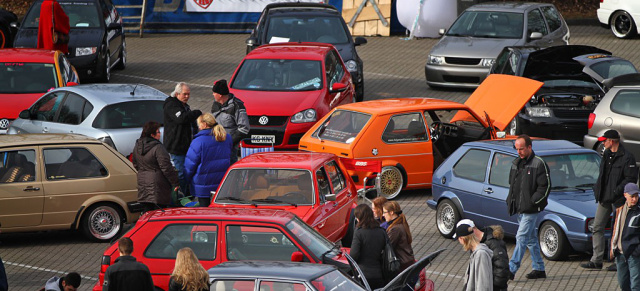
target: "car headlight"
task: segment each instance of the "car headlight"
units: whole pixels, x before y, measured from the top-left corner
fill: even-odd
[[[532,117],[551,117],[550,110],[548,107],[529,107],[526,109],[527,115],[528,115]]]
[[[437,65],[444,64],[444,58],[445,57],[441,56],[428,55],[428,59],[427,63]]]
[[[355,60],[350,60],[345,63],[345,64],[349,72],[356,72],[357,70],[357,62],[356,64]]]
[[[494,64],[495,60],[495,59],[490,58],[486,58],[481,60],[481,66],[486,67],[490,67]]]
[[[97,47],[77,47],[76,50],[76,56],[83,56],[88,55],[95,54],[97,50]]]
[[[291,122],[294,123],[298,123],[315,122],[316,120],[316,111],[313,109],[308,109],[297,113],[291,118]]]

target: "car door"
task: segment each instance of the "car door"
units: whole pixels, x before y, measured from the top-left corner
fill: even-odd
[[[627,149],[637,157],[640,152],[640,124],[638,121],[640,117],[640,90],[623,89],[618,91],[611,102],[610,108],[611,114],[609,118],[611,123],[610,127],[614,127],[619,126],[625,148]]]
[[[565,39],[565,35],[567,32],[563,29],[564,25],[562,18],[556,9],[552,6],[541,6],[540,9],[545,19],[548,29],[549,33],[548,37],[552,42],[552,46],[561,45],[568,45],[568,39]]]
[[[32,147],[8,147],[0,150],[0,220],[3,229],[18,227],[24,227],[41,225],[44,199],[44,189],[42,185],[42,163],[36,146]]]
[[[553,45],[553,39],[550,38],[548,29],[544,18],[541,11],[537,8],[527,11],[527,29],[526,31],[527,41],[526,45],[530,45],[544,47],[548,47]],[[542,38],[534,40],[530,39],[530,35],[534,32],[538,32],[542,34]]]
[[[93,131],[92,126],[82,125],[82,123],[93,109],[91,103],[81,96],[72,92],[68,92],[68,93],[62,102],[59,112],[49,127],[49,133],[76,133],[90,136]]]
[[[340,57],[333,49],[327,55],[325,59],[325,64],[326,80],[328,96],[327,101],[330,109],[332,109],[339,105],[353,102],[353,92],[348,85],[350,81],[350,77],[346,73],[346,68],[344,67]],[[347,84],[347,90],[340,92],[331,93],[330,91],[335,83]]]
[[[328,201],[326,197],[327,195],[332,194],[332,187],[329,181],[329,178],[324,167],[323,166],[315,170],[315,179],[316,187],[318,190],[318,206],[314,211],[314,212],[306,222],[328,239],[335,242],[340,239],[340,238],[333,234],[334,232],[331,225],[333,222],[329,219],[338,211],[339,207],[337,207],[337,201]]]
[[[482,200],[482,209],[486,216],[485,225],[490,225],[497,224],[503,226],[506,233],[515,234],[518,226],[516,216],[509,216],[506,201],[509,191],[509,174],[512,163],[517,156],[496,151],[491,158],[491,162],[489,170],[489,176],[487,181],[483,186],[483,191],[481,192]]]
[[[472,219],[481,225],[484,225],[487,213],[483,212],[482,201],[484,188],[484,184],[486,176],[488,163],[491,151],[484,149],[478,149],[472,148],[462,155],[452,168],[452,180],[450,184],[454,190],[461,203],[464,210],[463,217]]]
[[[220,243],[222,261],[250,260],[267,261],[291,261],[292,254],[295,252],[303,252],[303,250],[298,246],[299,242],[290,236],[289,232],[280,225],[256,222],[229,221],[223,224],[224,236]],[[303,254],[302,261],[311,262],[307,256]]]
[[[19,133],[48,133],[51,127],[56,125],[54,121],[57,116],[60,107],[63,100],[66,95],[66,91],[57,91],[48,94],[40,98],[29,110],[31,119],[27,120],[22,120],[14,126]]]
[[[344,229],[348,227],[348,220],[350,215],[352,196],[356,194],[351,192],[347,186],[347,182],[344,174],[335,160],[332,160],[325,164],[324,168],[328,176],[331,188],[331,193],[335,194],[336,200],[328,202],[334,210],[330,212],[331,214],[327,219],[327,223],[326,227],[333,231],[330,236],[326,236],[331,239],[329,240],[336,241],[340,239]]]

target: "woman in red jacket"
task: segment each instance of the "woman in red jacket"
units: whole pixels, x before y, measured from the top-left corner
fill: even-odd
[[[68,17],[60,5],[56,0],[44,0],[41,6],[38,31],[38,37],[37,48],[40,48],[50,50],[59,50],[68,55],[68,39],[70,28],[69,19]],[[66,37],[67,41],[60,41],[56,44],[53,39],[54,31]]]

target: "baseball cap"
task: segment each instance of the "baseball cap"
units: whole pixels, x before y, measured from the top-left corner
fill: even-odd
[[[638,185],[634,183],[627,183],[624,188],[624,193],[632,195],[637,195],[640,191]]]
[[[604,141],[607,139],[620,139],[620,137],[619,133],[615,130],[611,129],[612,130],[607,130],[602,136],[598,138],[598,141]]]
[[[456,231],[453,237],[454,239],[460,237],[469,235],[473,233],[473,228],[475,227],[474,222],[468,219],[464,219],[457,223]]]

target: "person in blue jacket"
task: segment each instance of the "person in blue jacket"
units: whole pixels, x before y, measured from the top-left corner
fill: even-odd
[[[205,207],[209,206],[211,199],[211,191],[216,191],[230,165],[230,159],[232,147],[232,141],[231,137],[222,126],[217,123],[213,115],[209,113],[206,113],[197,118],[197,125],[200,130],[195,136],[191,143],[186,156],[184,165],[185,169],[185,178],[190,183],[193,195],[197,198],[200,206]]]

